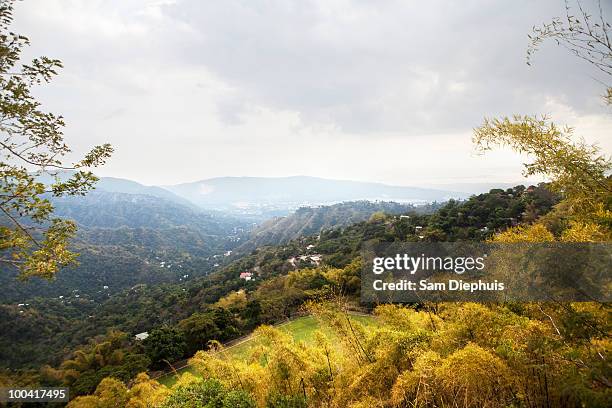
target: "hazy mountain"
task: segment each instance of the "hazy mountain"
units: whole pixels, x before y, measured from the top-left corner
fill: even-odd
[[[131,180],[109,177],[102,177],[96,185],[96,190],[110,192],[147,195],[162,198],[189,206],[193,206],[193,203],[177,195],[166,189],[156,186],[146,186]]]
[[[94,191],[98,191],[116,193],[135,194],[146,195],[165,199],[191,207],[195,207],[193,203],[177,195],[166,189],[156,186],[147,186],[131,180],[121,178],[109,177],[99,177],[99,181],[94,186]],[[37,180],[48,185],[54,182],[55,178],[47,174],[37,177]],[[58,172],[58,178],[61,180],[66,180],[74,173],[70,171]]]
[[[202,207],[247,212],[256,209],[295,209],[304,205],[312,205],[361,200],[378,200],[402,202],[422,202],[445,201],[451,198],[464,198],[469,194],[444,190],[411,187],[393,186],[377,183],[325,179],[313,177],[297,176],[277,178],[249,177],[226,177],[209,179],[196,182],[165,186],[170,191]]]

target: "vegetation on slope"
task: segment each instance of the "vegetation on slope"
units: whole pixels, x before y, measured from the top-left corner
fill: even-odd
[[[409,212],[422,213],[433,213],[441,204],[430,204],[419,206],[388,202],[353,201],[340,203],[328,206],[310,207],[303,207],[286,217],[280,217],[267,221],[253,230],[248,241],[239,247],[239,250],[251,250],[266,245],[280,245],[301,237],[319,234],[324,229],[343,227],[368,220],[375,212],[382,212],[388,214],[404,214]]]
[[[190,242],[190,234],[163,237],[163,230],[144,231],[117,229],[100,229],[95,235],[104,234],[99,243],[120,240],[121,245],[100,245],[91,256],[87,250],[82,251],[81,260],[85,272],[68,276],[72,285],[80,288],[78,292],[68,291],[61,300],[56,292],[54,298],[33,297],[23,301],[28,306],[0,305],[0,313],[5,317],[0,324],[0,350],[7,350],[0,360],[10,368],[35,368],[45,363],[57,366],[78,346],[97,336],[104,336],[111,328],[134,334],[165,326],[178,326],[188,337],[184,358],[205,347],[209,340],[225,341],[250,332],[259,324],[279,322],[295,314],[302,303],[337,283],[337,289],[354,298],[359,296],[359,264],[354,261],[359,256],[361,242],[372,239],[391,241],[482,239],[535,213],[546,213],[557,199],[543,187],[498,190],[472,197],[464,202],[448,202],[435,214],[375,215],[365,222],[323,230],[320,237],[304,237],[280,246],[261,247],[227,265],[209,276],[193,278],[215,260],[205,261],[206,252],[198,254],[198,241]],[[149,264],[146,270],[143,260],[151,259],[160,263],[149,252],[167,254],[163,259],[176,265],[174,244],[189,254],[178,273],[191,275],[189,279],[178,283],[176,270]],[[111,296],[104,288],[111,277],[126,288]],[[252,271],[254,279],[248,282],[238,278],[241,272]],[[319,267],[309,258],[313,254],[322,256]],[[173,284],[160,284],[164,279],[175,279]],[[149,283],[133,286],[140,278]],[[241,290],[245,291],[242,296],[232,295]],[[146,236],[160,237],[149,241]],[[219,302],[227,295],[230,300]],[[60,280],[54,283],[63,288]],[[138,271],[148,275],[138,276]]]

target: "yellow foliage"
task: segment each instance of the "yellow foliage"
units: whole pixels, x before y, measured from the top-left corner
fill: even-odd
[[[431,330],[440,325],[441,324],[441,320],[439,316],[423,311],[416,311],[413,309],[404,307],[400,305],[388,304],[377,306],[374,312],[380,322],[388,326],[403,330]]]
[[[91,407],[100,408],[113,408],[126,406],[128,399],[128,390],[122,382],[113,378],[107,377],[102,380],[98,385],[94,394],[91,396],[78,397],[68,404],[68,408],[87,408]]]
[[[387,217],[385,213],[383,211],[379,211],[374,213],[369,217],[368,223],[375,223],[385,221]]]
[[[463,407],[506,407],[511,397],[509,392],[512,379],[510,370],[501,359],[480,346],[470,343],[464,348],[453,353],[443,361],[442,365],[435,369],[435,377],[439,382],[438,399],[446,400],[448,405],[454,405],[459,401]]]
[[[103,408],[111,408],[122,407],[126,405],[128,398],[128,391],[124,384],[120,381],[113,378],[108,377],[103,379],[97,387],[94,395],[99,398],[98,407]]]
[[[137,408],[154,408],[159,407],[163,404],[170,392],[170,390],[156,381],[150,379],[147,374],[141,373],[136,377],[134,386],[128,390],[126,386],[121,382],[113,378],[108,377],[103,379],[98,385],[94,394],[75,398],[68,404],[67,408],[116,408],[120,407]]]
[[[612,211],[609,209],[605,208],[603,203],[598,203],[594,214],[598,224],[606,226],[608,226],[608,231],[612,225]]]
[[[499,119],[485,119],[483,124],[474,130],[473,142],[482,153],[491,150],[494,146],[509,147],[519,153],[527,154],[534,159],[532,163],[525,164],[525,175],[529,176],[538,174],[546,176],[551,179],[550,188],[562,194],[564,199],[568,203],[574,217],[578,219],[589,219],[599,204],[605,202],[612,192],[612,179],[605,177],[612,169],[612,161],[595,145],[589,145],[579,140],[573,140],[573,129],[569,127],[560,128],[545,117],[522,116],[518,115],[511,118],[506,117]]]
[[[344,276],[344,272],[343,269],[333,268],[328,268],[324,273],[324,277],[329,281],[339,286],[342,281]]]
[[[438,406],[469,407],[501,407],[526,405],[528,400],[537,406],[554,405],[566,401],[568,392],[596,405],[603,397],[586,379],[582,384],[579,379],[600,378],[612,345],[608,338],[596,337],[572,343],[561,342],[564,318],[569,313],[567,309],[538,303],[505,304],[447,303],[432,305],[425,311],[398,305],[381,305],[376,308],[377,324],[366,329],[355,322],[350,324],[341,305],[330,303],[309,304],[326,330],[317,332],[312,343],[297,342],[281,329],[261,325],[254,333],[257,345],[251,349],[250,357],[238,360],[220,346],[208,352],[198,352],[191,361],[203,377],[216,379],[229,389],[247,391],[264,408],[272,395],[299,396],[305,394],[310,407],[425,407]],[[129,407],[157,406],[168,393],[141,374],[128,394]],[[578,303],[566,306],[573,311],[568,324],[581,324],[572,319],[588,317],[590,324],[605,330],[610,319],[608,311],[595,304]],[[198,380],[192,374],[184,374],[174,386],[174,390]],[[141,401],[147,390],[160,390],[158,399]],[[330,330],[334,331],[334,342],[324,335]],[[576,363],[581,361],[580,376],[576,376]],[[85,404],[92,400],[77,400]]]
[[[170,390],[166,387],[155,380],[151,380],[146,373],[139,373],[136,378],[134,384],[129,391],[129,400],[126,406],[129,408],[152,408],[161,406],[165,400],[170,394]]]
[[[610,231],[606,231],[601,225],[589,222],[572,221],[569,228],[564,230],[561,235],[560,240],[564,242],[606,242],[611,240]]]
[[[369,396],[367,396],[362,399],[358,401],[352,402],[347,406],[350,408],[383,408],[386,406],[383,402],[376,398]]]
[[[342,269],[330,268],[325,270],[323,274],[325,278],[346,293],[356,293],[360,290],[361,282],[360,278],[362,267],[362,261],[360,257],[357,257],[348,265]]]
[[[240,383],[240,378],[234,365],[239,363],[233,361],[224,354],[224,350],[220,349],[216,351],[198,351],[190,361],[190,364],[205,378],[215,378],[219,380],[225,385],[232,387],[237,387]]]
[[[538,224],[533,224],[526,226],[518,226],[510,228],[494,236],[491,240],[492,242],[507,243],[534,242],[532,243],[545,242],[551,242],[555,241],[554,235],[549,231],[548,231],[544,225]]]
[[[240,291],[233,292],[220,299],[216,302],[214,306],[226,309],[228,310],[233,309],[237,309],[242,310],[246,307],[247,303],[247,296],[245,290],[238,290]]]
[[[445,309],[441,314],[445,319],[445,325],[440,328],[438,335],[432,341],[436,348],[442,352],[447,352],[463,346],[468,343],[473,342],[483,346],[490,346],[495,347],[503,336],[504,337],[510,327],[513,331],[519,322],[517,317],[512,314],[506,314],[502,308],[488,307],[482,304],[474,303],[464,303]]]
[[[432,395],[434,390],[432,386],[435,380],[435,368],[441,364],[441,358],[438,353],[431,351],[426,351],[417,358],[413,366],[413,370],[407,370],[401,373],[397,378],[391,390],[391,403],[395,406],[402,406],[404,402],[410,402],[414,408],[433,404],[436,395]]]
[[[443,359],[437,353],[430,351],[423,354],[417,359],[412,370],[405,371],[398,377],[392,389],[391,396],[391,403],[398,407],[408,402],[413,407],[436,406],[488,407],[506,407],[511,398],[509,391],[512,380],[511,372],[502,360],[480,346],[470,343],[462,349],[456,351]]]
[[[99,407],[99,398],[93,395],[84,396],[78,397],[71,401],[67,406],[67,408],[95,408]]]
[[[186,387],[192,384],[200,381],[198,377],[189,372],[185,372],[184,374],[180,375],[178,379],[174,384],[172,387],[173,390],[178,389],[176,388]],[[200,353],[202,352],[197,352]]]

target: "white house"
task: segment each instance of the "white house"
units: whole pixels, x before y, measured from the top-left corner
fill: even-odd
[[[143,332],[135,335],[135,339],[140,341],[144,340],[149,337],[149,336],[148,332]]]

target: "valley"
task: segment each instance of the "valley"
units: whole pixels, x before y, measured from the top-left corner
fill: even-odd
[[[612,2],[596,0],[425,2],[311,1],[81,0],[0,0],[0,406],[88,408],[547,408],[612,407],[612,274],[612,137],[612,81]]]
[[[249,226],[230,217],[214,217],[160,199],[150,200],[140,195],[127,196],[122,193],[96,193],[74,206],[62,201],[57,207],[61,214],[71,214],[84,224],[74,245],[81,253],[79,267],[61,272],[54,281],[33,280],[25,283],[4,277],[6,288],[0,312],[8,326],[0,327],[0,350],[12,350],[0,359],[11,368],[32,368],[44,364],[58,365],[77,347],[114,329],[133,335],[158,327],[203,324],[202,332],[194,332],[193,341],[203,347],[210,338],[226,341],[247,333],[258,324],[279,322],[295,313],[314,288],[327,285],[330,278],[322,278],[322,272],[331,267],[329,274],[339,273],[346,294],[358,295],[358,272],[351,264],[359,254],[361,242],[372,239],[393,240],[418,240],[421,234],[429,240],[481,239],[511,224],[512,220],[530,219],[550,210],[557,198],[542,187],[531,189],[517,187],[509,190],[493,190],[461,202],[453,201],[431,207],[417,207],[391,203],[348,202],[327,207],[303,208],[291,216],[270,221],[249,234]],[[288,275],[304,269],[315,268],[315,275],[298,279],[307,279],[306,287],[284,283]],[[246,291],[221,308],[217,304],[236,291]],[[24,333],[30,333],[17,349],[7,347]],[[285,231],[285,235],[271,234],[262,243],[260,231]],[[249,281],[239,278],[246,271],[254,278]],[[139,213],[128,221],[122,222],[132,212]],[[315,255],[321,260],[319,265],[310,259]],[[236,228],[244,228],[239,236],[235,235]]]

